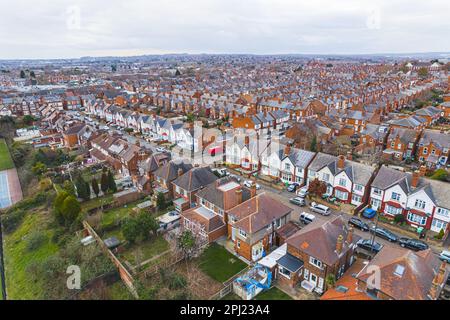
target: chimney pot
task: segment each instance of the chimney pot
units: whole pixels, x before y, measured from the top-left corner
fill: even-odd
[[[338,158],[338,168],[340,169],[344,169],[345,165],[345,157],[344,155],[340,155]]]
[[[427,169],[425,165],[422,165],[419,170],[419,174],[422,178],[423,177],[426,175]]]
[[[420,175],[419,171],[414,171],[416,172],[413,172],[412,176],[412,180],[411,184],[413,188],[416,188],[418,186]]]
[[[178,173],[178,177],[181,177],[179,176],[183,175],[183,169],[182,168],[178,168],[177,175]]]
[[[291,148],[290,144],[287,144],[284,151],[285,156],[289,156],[290,152],[291,152]]]
[[[238,188],[237,188],[235,192],[236,192],[237,200],[237,204],[241,204],[243,199],[242,198],[242,188],[240,187]]]
[[[247,134],[245,137],[245,145],[248,146],[249,144],[249,137]]]
[[[336,247],[336,251],[339,255],[342,251],[343,247],[343,241],[344,239],[342,235],[339,235],[337,239]]]
[[[354,231],[352,227],[351,227],[348,229],[346,242],[350,245],[352,243],[353,239],[353,231]]]

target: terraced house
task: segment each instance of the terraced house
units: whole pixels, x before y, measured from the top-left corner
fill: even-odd
[[[432,168],[444,166],[446,165],[448,160],[450,149],[450,135],[441,131],[431,130],[424,130],[418,143],[418,160],[423,163]]]

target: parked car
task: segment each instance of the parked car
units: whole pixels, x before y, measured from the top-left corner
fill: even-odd
[[[450,263],[450,251],[447,251],[446,250],[442,251],[439,255],[439,259],[448,263]]]
[[[300,185],[297,183],[293,183],[291,184],[287,187],[287,191],[290,192],[295,192]]]
[[[376,211],[376,210],[370,208],[366,208],[363,212],[363,217],[368,218],[366,219],[371,219],[375,217],[377,212]]]
[[[397,242],[399,239],[399,237],[391,231],[384,228],[378,227],[373,226],[373,227],[371,230],[372,233],[374,233],[381,238],[388,240],[390,242]]]
[[[168,214],[170,216],[177,216],[181,214],[177,211],[169,211]]]
[[[289,202],[299,206],[305,206],[306,204],[305,199],[300,197],[297,197],[289,199]]]
[[[378,253],[383,247],[383,245],[377,242],[373,241],[369,239],[360,239],[357,243],[358,248],[369,251],[369,252]]]
[[[306,225],[314,221],[315,217],[314,215],[304,212],[302,213],[301,213],[299,218],[300,222],[301,222]]]
[[[348,224],[353,226],[363,231],[369,231],[370,229],[368,224],[364,222],[360,219],[353,217],[349,219]]]
[[[240,182],[241,180],[241,178],[239,176],[235,175],[229,175],[232,177],[237,181]]]
[[[318,204],[314,202],[312,202],[310,208],[313,211],[322,215],[327,216],[331,214],[331,212],[330,208],[324,205]]]
[[[220,168],[216,169],[212,169],[215,171],[222,177],[228,176],[229,174],[229,173],[226,168]]]
[[[261,186],[258,184],[250,180],[245,180],[247,181],[243,181],[245,182],[243,183],[245,187],[250,188],[255,184],[256,185],[256,189],[259,190],[261,189]]]
[[[308,188],[309,187],[305,186],[301,188],[296,192],[299,197],[305,198],[307,196],[308,192]]]
[[[161,147],[157,147],[156,150],[158,152],[165,152],[166,151],[165,148]]]
[[[429,248],[428,244],[420,240],[407,238],[405,237],[403,237],[398,240],[400,245],[402,247],[411,249],[415,251],[418,251],[425,250]]]

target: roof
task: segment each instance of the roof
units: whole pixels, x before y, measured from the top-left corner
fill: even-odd
[[[295,273],[296,272],[304,265],[303,261],[294,256],[289,253],[286,253],[286,254],[277,260],[277,263],[288,270]]]
[[[337,216],[329,220],[323,220],[317,219],[312,223],[300,230],[288,239],[287,240],[288,248],[291,246],[298,250],[316,258],[328,265],[332,265],[339,260],[342,255],[345,255],[348,250],[353,247],[360,238],[360,237],[353,233],[352,241],[351,243],[347,243],[348,228],[342,216]],[[342,252],[340,254],[336,250],[336,245],[338,238],[341,234],[344,239]]]
[[[154,174],[155,176],[160,178],[166,181],[170,182],[174,180],[178,177],[178,169],[182,169],[183,173],[184,173],[190,170],[193,166],[189,163],[184,162],[182,161],[178,161],[172,160],[157,169]]]
[[[198,167],[192,169],[175,179],[172,183],[187,191],[192,191],[197,190],[213,182],[219,178],[212,172],[211,167]]]
[[[230,210],[228,214],[236,217],[238,221],[234,225],[234,227],[241,229],[248,233],[254,233],[270,225],[273,221],[290,213],[293,210],[279,201],[271,197],[264,193],[262,193],[246,201]]]
[[[258,264],[267,267],[271,269],[277,265],[277,260],[285,255],[287,251],[287,245],[285,242],[284,244],[273,251],[269,254],[258,261]]]
[[[357,276],[357,279],[366,282],[373,272],[368,272],[371,266],[379,266],[381,273],[381,281],[379,291],[397,300],[426,300],[433,280],[438,271],[439,267],[441,263],[435,254],[429,249],[422,251],[416,252],[403,248],[391,246],[385,246],[374,258]]]

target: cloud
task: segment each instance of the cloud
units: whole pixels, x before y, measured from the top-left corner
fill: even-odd
[[[62,58],[92,55],[126,55],[177,52],[204,53],[246,53],[265,54],[288,53],[356,53],[450,51],[450,20],[447,16],[450,8],[450,2],[446,0],[413,1],[399,0],[382,0],[373,5],[371,1],[351,0],[319,0],[315,1],[285,0],[132,0],[125,1],[112,0],[17,0],[1,6],[2,18],[0,22],[0,58]]]

